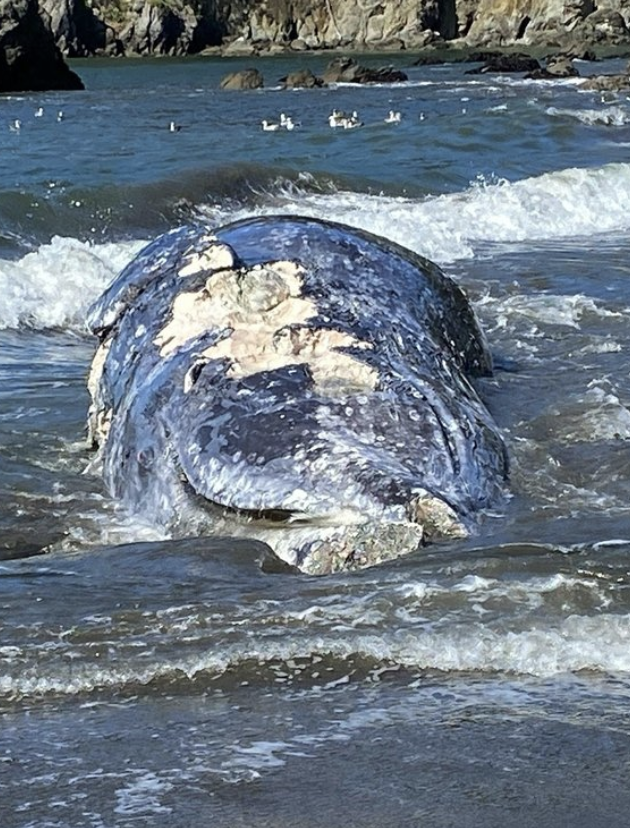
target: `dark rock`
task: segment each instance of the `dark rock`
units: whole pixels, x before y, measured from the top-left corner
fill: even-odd
[[[262,88],[264,84],[263,76],[256,68],[242,70],[229,74],[222,78],[220,85],[221,89],[232,90],[248,90]]]
[[[302,88],[317,88],[325,85],[322,79],[314,75],[310,69],[303,69],[291,73],[279,81],[285,89]]]
[[[82,81],[66,64],[60,50],[55,43],[53,36],[41,18],[37,0],[0,0],[0,92],[40,91],[65,89],[76,90],[85,88]]]
[[[528,79],[553,79],[579,76],[579,73],[573,64],[571,58],[564,56],[549,57],[546,66],[529,73],[524,76]]]
[[[483,66],[474,68],[466,71],[466,74],[507,73],[534,72],[541,69],[540,63],[533,57],[520,53],[513,54],[497,54],[486,60]]]
[[[337,82],[362,84],[369,83],[388,83],[405,81],[409,78],[405,73],[392,67],[383,67],[376,69],[371,69],[357,64],[354,59],[346,57],[339,57],[332,60],[326,68],[323,77],[324,83],[339,83]]]

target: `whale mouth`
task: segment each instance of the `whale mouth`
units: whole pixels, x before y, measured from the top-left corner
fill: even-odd
[[[181,479],[185,486],[190,499],[195,501],[204,509],[230,517],[243,523],[274,527],[287,527],[299,524],[309,524],[317,521],[318,519],[303,513],[297,513],[292,510],[280,507],[256,508],[250,508],[223,502],[200,493],[182,473]]]
[[[427,543],[446,538],[462,538],[468,536],[468,530],[456,513],[446,502],[425,492],[417,495],[407,505],[405,518],[397,520],[358,512],[355,508],[341,508],[331,513],[323,514],[299,512],[279,507],[251,508],[229,504],[204,496],[186,480],[189,492],[205,511],[209,510],[227,520],[231,531],[240,536],[245,536],[265,542],[279,559],[307,575],[327,575],[361,569],[395,560],[415,552]]]
[[[360,522],[356,514],[351,515],[350,523],[343,521],[344,515],[310,516],[279,509],[254,510],[236,509],[212,502],[210,507],[239,522],[242,527],[234,533],[265,542],[279,559],[307,575],[328,575],[367,568],[403,557],[417,551],[426,541],[424,528],[421,524],[409,522],[378,521],[370,518]]]

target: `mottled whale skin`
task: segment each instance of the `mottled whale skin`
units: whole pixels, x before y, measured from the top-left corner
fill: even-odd
[[[307,573],[322,574],[370,565],[413,551],[424,542],[468,534],[480,512],[496,505],[506,490],[507,458],[501,434],[470,381],[492,371],[486,342],[464,293],[436,265],[393,243],[353,228],[310,218],[265,215],[216,228],[188,226],[166,233],[147,246],[124,270],[89,312],[89,326],[100,339],[88,382],[92,400],[87,426],[108,489],[127,506],[173,533],[205,532],[242,534],[264,539],[283,560]]]

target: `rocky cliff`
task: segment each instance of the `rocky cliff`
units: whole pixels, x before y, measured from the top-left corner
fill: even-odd
[[[444,42],[476,46],[569,46],[573,43],[616,45],[630,44],[630,0],[454,0],[280,0],[94,0],[39,0],[42,14],[62,51],[69,56],[93,54],[190,54],[213,48],[227,54],[271,53],[281,50],[344,49],[415,49]]]
[[[465,34],[467,42],[471,45],[568,45],[575,43],[618,45],[629,43],[630,2],[626,0],[604,0],[598,4],[593,0],[479,0]]]

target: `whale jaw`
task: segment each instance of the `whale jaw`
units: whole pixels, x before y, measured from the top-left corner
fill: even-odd
[[[405,506],[359,513],[355,508],[340,509],[327,515],[288,512],[280,508],[257,511],[239,509],[197,496],[201,507],[200,516],[202,520],[210,516],[215,533],[218,529],[235,536],[252,538],[265,543],[281,561],[305,574],[319,576],[364,569],[409,555],[428,543],[468,537],[469,531],[465,523],[445,501],[421,490]]]

